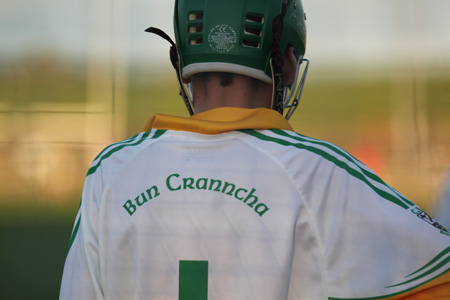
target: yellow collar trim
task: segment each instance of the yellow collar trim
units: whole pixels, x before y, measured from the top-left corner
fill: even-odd
[[[162,114],[157,114],[151,117],[144,126],[143,131],[149,131],[151,128],[156,129],[163,129],[194,132],[205,134],[216,134],[241,129],[281,129],[293,131],[289,123],[277,112],[273,110],[264,108],[249,109],[230,107],[222,107],[196,114],[188,118]]]

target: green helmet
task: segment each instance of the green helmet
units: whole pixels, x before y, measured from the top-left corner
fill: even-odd
[[[151,27],[145,30],[159,35],[169,41],[172,45],[170,52],[171,62],[176,71],[181,95],[190,114],[194,113],[191,103],[190,91],[183,82],[194,74],[205,72],[226,72],[244,75],[272,84],[273,88],[272,103],[272,108],[283,115],[285,107],[289,109],[285,116],[288,120],[298,105],[303,89],[309,62],[304,56],[306,43],[306,19],[301,0],[175,0],[174,27],[176,43],[171,40],[169,36],[157,28]],[[283,54],[288,46],[292,46],[298,62],[296,75],[292,84],[288,87],[284,87],[282,75]],[[303,75],[299,77],[300,66],[305,60],[307,65],[303,68]]]
[[[283,11],[283,0],[176,0],[174,16],[174,26],[177,47],[180,57],[180,66],[183,78],[188,78],[193,74],[201,72],[228,72],[240,74],[255,78],[273,84],[271,62],[274,40],[273,20]],[[298,60],[304,55],[306,43],[306,28],[304,11],[300,0],[285,0],[285,13],[281,38],[278,49],[283,54],[288,45],[291,45]]]

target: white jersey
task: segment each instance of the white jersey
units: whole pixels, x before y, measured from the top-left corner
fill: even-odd
[[[295,133],[281,115],[271,110],[263,109],[249,110],[233,108],[220,108],[186,118],[157,115],[149,121],[147,130],[129,139],[106,147],[93,162],[87,174],[81,205],[75,223],[62,281],[60,299],[158,299],[202,300],[243,299],[261,300],[386,299],[450,299],[450,238],[447,232],[410,201],[385,183],[363,164],[336,146]]]

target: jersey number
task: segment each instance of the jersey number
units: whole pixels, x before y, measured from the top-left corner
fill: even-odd
[[[190,261],[181,260],[179,263],[179,300],[207,300],[208,290],[208,261]]]

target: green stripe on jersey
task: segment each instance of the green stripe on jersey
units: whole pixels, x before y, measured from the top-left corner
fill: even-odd
[[[406,281],[393,285],[387,287],[394,287],[406,284],[412,282],[417,281],[425,277],[434,273],[441,272],[440,276],[441,275],[449,271],[450,267],[448,267],[450,264],[450,257],[449,253],[450,251],[450,247],[448,247],[440,253],[428,263],[424,266],[418,270],[406,276],[407,277],[425,270],[425,269],[429,268],[429,269],[420,275]],[[435,265],[434,264],[447,254],[447,257]],[[448,268],[443,272],[442,273],[442,268]],[[434,265],[433,267],[430,266]]]
[[[154,139],[158,138],[166,132],[166,130],[151,130],[150,132],[146,132],[142,134],[138,134],[131,138],[111,145],[107,147],[98,155],[94,161],[93,165],[88,171],[86,176],[93,174],[100,166],[103,160],[109,157],[116,152],[126,147],[132,146],[136,146],[147,140],[149,136],[153,133],[150,139]]]
[[[130,142],[137,138],[141,135],[146,134],[144,133],[140,133],[122,141],[120,141],[116,143],[111,144],[106,147],[95,157],[94,161],[95,161],[99,158],[107,151],[111,148],[115,147],[116,146]]]
[[[409,208],[414,204],[410,201],[399,194],[389,186],[384,183],[378,176],[366,170],[362,171],[361,167],[358,166],[359,170],[352,168],[348,163],[359,165],[361,163],[341,149],[331,144],[312,139],[307,139],[298,134],[296,136],[292,136],[281,130],[272,130],[273,133],[277,134],[280,138],[269,136],[258,131],[250,130],[242,130],[239,132],[243,132],[263,141],[273,142],[283,146],[290,146],[308,151],[316,154],[331,162],[340,168],[344,169],[352,176],[362,181],[366,184],[376,193],[383,198],[405,209]],[[382,190],[369,181],[369,179],[376,181],[384,186],[392,192],[392,193]],[[324,146],[331,151],[326,151],[316,146]],[[293,138],[295,142],[287,141],[286,137]],[[370,177],[364,173],[371,173]]]
[[[71,248],[78,233],[79,228],[81,220],[81,214],[80,214],[77,221],[76,220],[76,224],[71,235],[70,241],[68,249],[67,254],[69,253]]]
[[[420,283],[410,288],[403,290],[399,292],[386,295],[378,296],[374,297],[356,298],[340,298],[330,297],[327,299],[332,300],[378,300],[393,297],[399,295],[404,294],[417,288],[427,283],[432,281],[450,271],[450,268],[449,268],[439,274],[428,280]]]
[[[416,271],[406,276],[407,277],[411,276],[429,267],[440,259],[446,255],[448,255],[450,252],[450,247],[448,247],[441,252],[434,258],[428,263]]]
[[[289,134],[285,131],[279,130],[271,130],[276,134],[278,134],[302,142],[310,143],[325,147],[346,159],[357,166],[360,172],[361,172],[370,179],[384,186],[390,190],[403,201],[409,206],[413,206],[415,204],[395,190],[390,186],[385,183],[378,175],[366,169],[367,167],[356,158],[351,155],[347,152],[340,148],[328,142],[313,139],[297,133],[293,136]]]
[[[78,218],[79,219],[77,219],[71,235],[68,249],[67,254],[69,253],[76,236],[78,232],[80,224],[81,218],[81,214],[80,212]],[[80,211],[82,203],[82,201],[81,199],[80,204],[78,210],[79,213]],[[78,216],[78,213],[77,214]]]
[[[449,272],[450,268],[448,265],[450,261],[450,247],[445,249],[423,267],[416,271],[406,276],[408,277],[430,267],[439,260],[443,257],[447,256],[447,257],[424,273],[423,274],[412,279],[398,284],[389,286],[384,288],[390,288],[395,287],[416,281],[417,283],[412,287],[406,289],[399,292],[381,296],[374,297],[358,298],[338,298],[330,297],[329,300],[376,300],[383,299],[400,295],[415,289],[427,283],[432,281],[441,276]],[[433,277],[427,280],[421,281],[420,280],[429,275],[434,273],[435,275]]]

